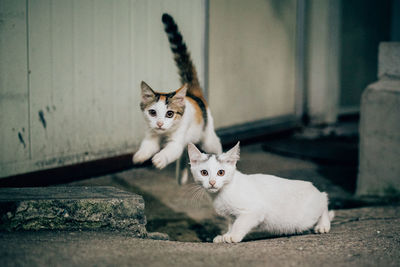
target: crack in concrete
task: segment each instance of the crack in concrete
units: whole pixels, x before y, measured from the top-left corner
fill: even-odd
[[[350,222],[363,221],[372,221],[377,220],[375,221],[382,220],[393,220],[400,219],[399,217],[388,217],[372,218],[359,217],[355,218],[351,218],[346,220],[338,221],[334,221],[330,224],[333,225],[340,225],[345,224]]]

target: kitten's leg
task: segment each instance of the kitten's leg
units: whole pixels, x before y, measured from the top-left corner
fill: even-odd
[[[261,222],[260,217],[256,214],[241,214],[235,221],[232,226],[230,231],[229,231],[221,237],[223,238],[214,239],[214,242],[236,243],[241,241],[248,232],[249,232]]]
[[[211,115],[210,111],[208,109],[208,123],[205,130],[204,135],[201,141],[202,145],[202,148],[205,152],[210,153],[216,154],[218,155],[222,153],[222,146],[219,138],[216,134],[215,132],[213,118]]]
[[[142,163],[147,160],[149,159],[156,153],[160,150],[159,139],[159,138],[160,137],[149,134],[147,134],[143,140],[138,151],[134,154],[132,159],[134,164]]]
[[[189,171],[188,167],[185,167],[182,171],[182,172],[179,178],[180,180],[179,179],[179,184],[182,185],[187,184],[189,179]]]
[[[181,155],[183,151],[184,147],[183,144],[176,141],[170,141],[162,150],[153,156],[152,161],[155,166],[160,169],[162,169],[167,165],[172,162],[176,161]]]
[[[189,178],[189,173],[188,162],[189,164],[188,154],[186,150],[185,148],[185,150],[182,154],[179,160],[176,161],[176,178],[179,185],[182,185],[187,183]]]
[[[326,208],[319,219],[315,227],[314,228],[314,232],[317,233],[328,233],[330,230],[331,225],[330,224],[330,218],[329,213],[327,208]]]
[[[233,220],[230,216],[228,219],[228,229],[227,234],[229,234],[231,232],[233,224]]]
[[[220,243],[224,242],[223,237],[223,236],[228,234],[230,233],[232,229],[233,221],[231,217],[228,217],[226,218],[228,222],[228,231],[223,235],[218,235],[213,239],[213,243]]]
[[[219,138],[212,127],[208,127],[205,133],[205,135],[202,141],[202,148],[205,152],[210,153],[216,154],[218,155],[222,153],[222,146]]]

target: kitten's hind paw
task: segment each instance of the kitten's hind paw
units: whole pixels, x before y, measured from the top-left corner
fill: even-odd
[[[318,221],[314,228],[314,232],[317,233],[321,234],[323,233],[327,233],[329,232],[331,227],[330,218],[329,214],[328,209],[326,209],[321,216]]]
[[[330,225],[316,225],[314,228],[314,232],[318,234],[328,233],[330,230]]]

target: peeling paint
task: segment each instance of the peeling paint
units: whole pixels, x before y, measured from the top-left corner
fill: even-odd
[[[45,129],[46,129],[47,125],[46,121],[44,117],[44,112],[41,110],[40,109],[38,113],[39,117],[39,120],[42,124]]]

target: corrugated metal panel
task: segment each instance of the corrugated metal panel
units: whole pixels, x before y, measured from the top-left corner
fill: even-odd
[[[38,0],[29,2],[29,58],[31,74],[30,79],[30,111],[32,159],[26,161],[3,165],[2,176],[100,158],[127,152],[132,152],[139,143],[144,133],[144,122],[139,108],[140,94],[140,81],[144,80],[157,89],[167,91],[175,89],[179,86],[179,79],[161,22],[162,12],[168,12],[174,16],[179,25],[200,73],[200,77],[204,77],[204,1],[167,0],[135,1],[91,1],[87,0],[65,1]],[[20,112],[26,116],[27,112]]]

